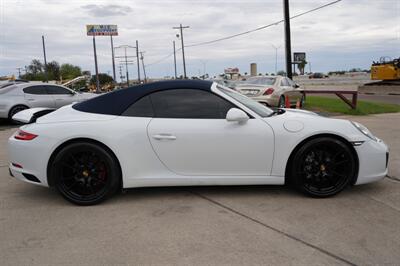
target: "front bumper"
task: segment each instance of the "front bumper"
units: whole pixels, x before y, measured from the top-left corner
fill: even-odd
[[[359,160],[359,172],[358,177],[355,183],[356,185],[368,183],[372,182],[377,181],[383,178],[387,175],[388,171],[389,150],[387,145],[382,141],[377,142],[373,140],[368,140],[361,145],[355,147]]]

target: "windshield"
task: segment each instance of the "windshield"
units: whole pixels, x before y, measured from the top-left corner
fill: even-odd
[[[243,82],[244,83],[248,84],[263,85],[274,85],[276,80],[276,78],[270,77],[252,77]]]
[[[217,87],[220,91],[229,96],[233,98],[257,114],[262,117],[266,117],[270,116],[273,112],[271,109],[247,97],[231,89],[224,87],[220,85],[217,85]]]

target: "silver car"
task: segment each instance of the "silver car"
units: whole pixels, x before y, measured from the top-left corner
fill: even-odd
[[[305,101],[303,90],[295,83],[290,79],[286,77],[280,76],[254,76],[256,77],[251,77],[244,81],[236,85],[236,90],[241,93],[265,105],[272,107],[278,107],[285,108],[287,101],[293,106],[298,102],[300,103],[300,107],[302,107]]]
[[[0,118],[5,118],[11,120],[12,116],[18,112],[28,108],[39,107],[57,108],[76,102],[80,102],[96,96],[96,94],[88,93],[78,93],[63,86],[45,83],[19,83],[8,86],[0,87]]]

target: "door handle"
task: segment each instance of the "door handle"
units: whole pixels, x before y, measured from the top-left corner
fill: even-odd
[[[174,136],[170,134],[155,134],[157,135],[153,135],[153,138],[157,140],[176,140],[176,136]]]

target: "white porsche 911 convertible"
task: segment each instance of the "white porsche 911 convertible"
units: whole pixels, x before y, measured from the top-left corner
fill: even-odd
[[[89,205],[98,203],[108,198],[122,188],[161,186],[229,185],[283,184],[288,183],[306,194],[316,197],[325,197],[335,195],[349,185],[368,183],[383,178],[387,173],[388,149],[384,142],[372,135],[370,131],[360,124],[344,120],[327,118],[308,111],[285,109],[272,110],[230,89],[211,82],[186,80],[157,82],[120,90],[79,103],[63,107],[51,113],[43,108],[25,110],[15,115],[13,119],[30,123],[21,127],[9,140],[10,174],[16,178],[34,184],[56,188],[64,198],[76,204]]]

